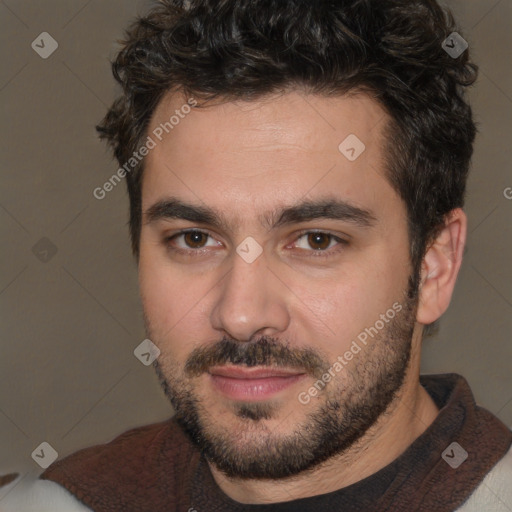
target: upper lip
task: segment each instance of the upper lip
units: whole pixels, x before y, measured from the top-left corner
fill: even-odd
[[[208,371],[212,375],[240,379],[256,379],[276,377],[289,377],[303,374],[304,372],[293,370],[289,370],[276,368],[262,367],[245,368],[233,366],[221,366],[217,367],[213,367]]]

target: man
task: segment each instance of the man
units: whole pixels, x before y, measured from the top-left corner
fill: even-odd
[[[29,492],[34,500],[78,510],[111,511],[320,511],[495,511],[512,509],[509,485],[512,472],[511,432],[492,414],[476,405],[465,379],[455,374],[419,377],[422,335],[448,308],[462,259],[467,221],[462,208],[475,128],[463,89],[476,79],[476,66],[470,63],[467,50],[457,55],[449,51],[462,43],[451,18],[434,0],[410,1],[395,0],[279,1],[266,0],[164,1],[133,25],[112,68],[124,91],[97,129],[113,148],[129,190],[132,246],[139,265],[140,286],[151,355],[156,355],[155,368],[177,415],[167,422],[131,430],[106,445],[87,448],[51,465]]]

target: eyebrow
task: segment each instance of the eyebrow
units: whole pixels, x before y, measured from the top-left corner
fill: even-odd
[[[329,219],[347,222],[359,227],[366,228],[372,227],[376,222],[376,216],[369,210],[360,208],[344,200],[332,199],[319,199],[317,200],[305,200],[291,206],[278,209],[260,216],[261,223],[269,229],[274,229],[279,227],[301,222],[305,222],[320,219]],[[231,223],[225,218],[223,214],[210,207],[194,205],[172,197],[157,202],[145,211],[145,224],[151,224],[160,220],[179,219],[197,223],[210,225],[216,228],[228,231],[231,227]]]

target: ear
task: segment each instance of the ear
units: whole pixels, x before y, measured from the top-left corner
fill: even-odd
[[[429,247],[424,257],[422,264],[419,302],[416,320],[422,324],[429,324],[437,320],[447,309],[450,303],[456,280],[462,262],[467,230],[467,217],[461,208],[453,210],[447,214],[444,226],[436,238]]]

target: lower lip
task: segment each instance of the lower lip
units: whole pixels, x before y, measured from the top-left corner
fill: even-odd
[[[268,399],[277,393],[291,386],[304,378],[306,374],[298,374],[299,375],[269,377],[253,379],[244,379],[227,377],[216,375],[210,375],[213,385],[224,395],[229,398],[234,400],[255,401]]]

